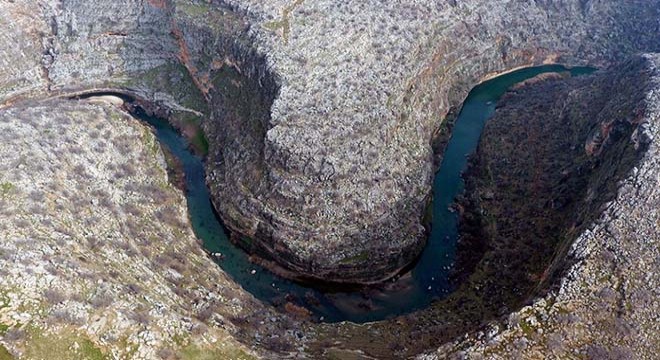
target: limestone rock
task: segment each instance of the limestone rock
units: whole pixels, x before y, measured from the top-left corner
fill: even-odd
[[[237,101],[219,93],[212,99],[212,106],[221,109],[207,129],[212,140],[208,177],[217,208],[230,229],[255,240],[247,247],[292,271],[291,276],[341,282],[369,283],[384,280],[415,259],[424,245],[425,235],[421,222],[429,198],[433,175],[431,137],[449,110],[459,105],[471,87],[486,76],[509,68],[546,62],[603,65],[639,50],[657,50],[657,3],[589,2],[569,1],[558,4],[545,2],[493,1],[399,3],[375,1],[295,1],[232,1],[228,1],[236,12],[245,14],[254,48],[264,56],[262,70],[245,70],[240,89],[226,86],[223,91],[240,91],[258,99],[239,104],[254,111],[232,112]]]
[[[538,132],[546,139],[526,149],[565,170],[570,163],[578,167],[560,176],[561,181],[552,180],[554,174],[543,174],[536,184],[537,195],[527,203],[543,202],[546,195],[560,196],[566,183],[577,193],[569,197],[563,209],[554,209],[544,219],[558,228],[544,230],[559,241],[557,251],[547,266],[546,276],[552,278],[553,270],[559,274],[551,291],[507,317],[505,328],[492,340],[477,338],[473,335],[441,347],[436,358],[455,358],[457,348],[469,358],[487,354],[493,358],[571,357],[652,359],[656,357],[660,339],[657,329],[657,314],[660,309],[657,299],[660,294],[656,265],[659,254],[660,235],[657,230],[660,219],[656,210],[660,204],[659,156],[657,134],[660,124],[660,57],[657,53],[639,56],[593,76],[567,80],[547,79],[518,88],[498,105],[497,113],[485,128],[477,157],[489,159],[496,180],[502,171],[496,162],[499,156],[509,158],[510,171],[524,171],[534,164],[540,170],[553,170],[552,166],[524,155],[512,156],[516,143],[527,140],[520,137],[521,131]],[[494,206],[486,205],[498,222],[497,231],[508,234],[510,246],[517,235],[509,228],[523,228],[530,215],[522,204],[516,209],[524,214],[494,214]],[[581,145],[585,139],[592,139],[594,133],[600,134],[598,144],[587,151]],[[500,191],[492,201],[506,203],[507,191]],[[530,176],[522,175],[515,180],[521,183],[530,182]],[[557,145],[563,146],[561,153],[549,154],[544,152],[555,149]],[[637,147],[640,135],[648,147]],[[520,194],[524,185],[510,192]],[[536,219],[535,227],[540,228],[542,223]],[[500,238],[493,247],[502,246]],[[511,189],[505,183],[501,189]],[[551,192],[542,191],[548,185]]]

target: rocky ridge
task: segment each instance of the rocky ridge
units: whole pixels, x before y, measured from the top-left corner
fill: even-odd
[[[605,65],[640,50],[657,49],[658,9],[657,2],[518,2],[512,1],[415,4],[357,2],[273,2],[129,1],[98,2],[0,0],[0,22],[5,30],[0,36],[0,107],[11,125],[24,130],[2,154],[35,147],[56,148],[50,143],[33,144],[28,135],[38,135],[15,114],[47,120],[70,111],[66,101],[39,104],[23,100],[108,89],[140,97],[182,125],[199,126],[200,118],[209,138],[209,183],[216,195],[216,205],[234,231],[256,238],[265,253],[302,274],[344,281],[374,281],[412,259],[423,242],[419,222],[426,200],[432,175],[430,139],[445,113],[459,104],[471,86],[490,73],[545,61]],[[225,319],[225,329],[208,321],[193,321],[193,327],[210,326],[211,339],[234,335],[248,344],[274,349],[287,342],[299,346],[300,342],[276,327],[261,306],[223,275],[216,266],[199,253],[199,266],[186,270],[217,283],[199,291],[222,287],[229,290],[214,318]],[[50,327],[53,313],[54,329],[79,330],[87,326],[76,321],[92,313],[88,299],[73,299],[61,319],[54,315],[62,302],[48,303],[47,296],[57,300],[90,282],[71,283],[80,273],[69,269],[62,281],[70,289],[59,295],[18,287],[9,276],[4,287],[46,306],[26,307],[15,294],[2,309],[3,324],[9,327],[1,341],[15,353],[27,354],[25,339],[44,339],[36,329],[23,338],[11,335],[33,317],[35,325]],[[132,341],[143,358],[154,358],[162,348],[179,348],[177,332],[167,333],[170,323],[187,333],[186,318],[198,310],[188,293],[166,302],[157,283],[171,284],[158,266],[148,262],[144,266],[157,281],[142,289],[165,302],[169,320],[152,325],[143,333],[159,333],[155,341]],[[350,354],[374,354],[359,347],[377,347],[389,354],[416,354],[420,350],[412,341],[403,353],[388,348],[380,324],[368,324],[345,332],[376,340],[372,344],[337,340],[336,347]],[[138,315],[127,323],[122,322],[140,312],[138,295],[127,295],[125,304],[111,304],[124,316],[109,325],[110,333],[132,332],[153,320]],[[119,356],[131,353],[119,343],[101,338],[103,331],[83,332],[96,346]],[[66,238],[65,245],[74,249],[59,259],[56,268],[63,268],[72,253],[95,254],[85,242]],[[52,281],[33,261],[41,255],[26,251],[24,273]],[[118,289],[135,276],[120,255],[115,266],[122,277],[111,285]],[[81,125],[98,116],[99,107],[83,107],[69,119]],[[36,222],[25,225],[18,216],[16,225],[10,219],[6,231],[28,234],[43,227]],[[41,169],[12,168],[8,174],[22,178],[19,190],[36,188],[25,171]],[[225,306],[230,297],[246,305],[241,316]],[[89,127],[78,127],[54,142],[89,132]],[[444,342],[440,333],[424,336],[425,345]],[[13,237],[3,244],[11,253],[23,245]],[[199,251],[188,227],[184,243]],[[114,123],[111,132],[129,131],[126,123]],[[130,154],[140,154],[145,144],[130,144]],[[184,202],[180,195],[174,195],[177,209],[183,215]],[[450,355],[469,346],[469,341],[456,348],[443,347]],[[153,220],[156,209],[149,205],[143,218]],[[385,255],[364,263],[364,252]],[[229,339],[231,351],[250,351]],[[69,189],[58,197],[72,200],[77,193]],[[133,245],[128,231],[117,242]],[[396,321],[397,328],[415,320],[410,317]],[[16,195],[13,181],[8,181],[7,194]],[[516,330],[514,325],[502,338],[513,339]],[[119,151],[108,162],[130,157]],[[83,270],[102,271],[79,260]],[[2,262],[2,270],[15,266],[12,259]],[[67,351],[88,343],[73,340]],[[51,239],[39,241],[50,254]],[[310,238],[308,229],[325,229]],[[146,309],[155,309],[158,302],[147,301]],[[187,247],[173,252],[187,257]],[[96,204],[77,204],[94,211]],[[69,317],[69,308],[82,309]],[[310,337],[319,330],[310,324]],[[151,184],[145,176],[135,182]],[[376,239],[399,239],[387,244]],[[151,204],[146,194],[140,204]],[[80,191],[81,198],[95,195]],[[52,234],[51,224],[42,230]],[[159,163],[160,154],[149,159]]]
[[[527,183],[536,195],[527,202],[554,208],[545,220],[560,227],[558,231],[534,219],[536,228],[551,234],[554,240],[535,235],[557,249],[552,257],[537,261],[546,267],[545,274],[550,279],[559,268],[560,281],[555,289],[479,332],[440,348],[436,354],[418,357],[422,359],[445,358],[495,359],[528,358],[654,359],[658,351],[658,277],[654,268],[659,258],[657,229],[660,221],[656,210],[660,201],[658,171],[658,146],[660,79],[660,56],[654,54],[637,57],[613,69],[590,77],[565,80],[555,78],[543,79],[520,86],[499,104],[496,116],[486,125],[478,154],[478,167],[490,167],[492,173],[487,176],[501,188],[493,199],[482,196],[492,187],[479,171],[472,173],[478,183],[474,195],[481,198],[481,213],[495,218],[496,230],[491,230],[490,248],[498,248],[501,241],[510,248],[526,245],[516,243],[518,234],[511,227],[525,227],[526,218],[498,213],[500,206],[510,206],[507,196],[524,195],[525,185],[508,195],[500,161],[507,159],[506,172],[526,171],[527,164],[537,164],[547,175],[535,180],[532,172],[517,178],[516,182]],[[523,132],[537,133],[548,141],[524,145],[528,141],[519,135]],[[556,151],[556,146],[562,146],[568,157],[547,155],[546,150]],[[521,155],[522,150],[554,161],[544,162]],[[515,208],[530,217],[523,204]],[[545,193],[554,198],[554,204],[548,205]],[[562,201],[568,190],[577,192]],[[506,233],[507,239],[498,239],[498,233]],[[553,179],[554,174],[561,174],[562,180]],[[548,279],[536,279],[540,284]]]
[[[234,230],[255,240],[251,245],[299,275],[328,281],[368,283],[385,279],[412,261],[422,248],[425,238],[421,220],[430,197],[432,174],[432,135],[448,112],[460,104],[471,87],[490,74],[515,67],[552,61],[573,64],[605,65],[634,52],[657,48],[658,4],[642,3],[565,2],[561,4],[510,2],[440,2],[430,3],[301,1],[289,2],[227,1],[235,11],[245,13],[254,47],[265,56],[267,73],[277,81],[277,94],[264,97],[273,101],[268,112],[257,114],[259,125],[236,136],[217,135],[218,144],[233,144],[211,152],[209,182],[224,220]],[[247,158],[245,148],[256,142],[259,146]],[[247,176],[243,170],[249,165],[253,170]],[[241,124],[255,119],[242,117]]]

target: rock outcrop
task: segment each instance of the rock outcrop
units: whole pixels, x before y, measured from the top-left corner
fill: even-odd
[[[482,233],[489,245],[481,266],[497,267],[498,281],[476,283],[483,291],[494,292],[493,286],[503,287],[508,295],[518,292],[535,294],[550,287],[552,291],[467,339],[443,346],[433,358],[479,357],[498,358],[570,357],[651,359],[656,357],[660,340],[657,328],[659,285],[655,267],[660,256],[658,226],[660,219],[656,210],[660,204],[658,138],[660,126],[660,56],[656,54],[636,57],[614,68],[589,77],[568,79],[543,79],[518,87],[499,103],[495,117],[486,125],[474,167],[468,180],[473,191],[470,195],[479,208],[474,212],[484,219],[486,231]]]
[[[327,1],[288,2],[228,1],[250,23],[249,34],[257,51],[265,56],[262,70],[242,71],[248,76],[221,90],[253,95],[250,101],[241,101],[242,113],[227,114],[234,106],[225,106],[217,118],[219,133],[210,129],[209,184],[215,196],[218,209],[229,227],[254,241],[245,246],[293,271],[292,275],[328,281],[364,283],[383,281],[411,262],[422,249],[426,235],[420,221],[429,200],[433,175],[431,137],[448,111],[458,106],[472,86],[489,74],[519,66],[556,61],[572,64],[605,65],[635,51],[657,49],[658,3],[590,2],[570,1],[559,4],[543,2],[442,2],[409,4],[368,1],[338,3]],[[256,65],[240,61],[237,70]],[[238,124],[235,131],[227,132],[227,124]]]
[[[296,330],[299,324],[271,312],[236,285],[201,252],[185,217],[183,196],[167,184],[162,155],[149,134],[122,111],[107,105],[72,103],[64,98],[75,94],[111,91],[129,95],[168,117],[208,153],[208,181],[218,211],[244,247],[284,267],[292,277],[364,284],[384,280],[412,261],[425,243],[420,221],[431,195],[433,134],[449,111],[455,110],[472,86],[489,76],[515,67],[550,62],[606,66],[639,51],[659,51],[659,1],[448,1],[444,2],[197,0],[56,1],[0,0],[0,119],[6,139],[0,145],[3,170],[0,180],[2,242],[0,250],[0,339],[12,353],[39,358],[45,348],[66,358],[109,353],[117,357],[248,356],[255,348],[310,354],[315,357],[337,355],[395,357],[410,356],[453,339],[480,324],[478,307],[468,320],[439,306],[404,318],[372,324],[306,325],[313,344]],[[442,347],[438,354],[499,354],[565,351],[547,348],[564,338],[557,334],[574,325],[578,330],[564,337],[584,354],[600,354],[604,349],[587,346],[601,340],[607,350],[620,351],[608,325],[621,330],[627,347],[642,354],[658,342],[652,329],[658,288],[653,266],[657,258],[657,148],[657,57],[648,55],[630,66],[639,71],[644,114],[630,119],[632,100],[621,99],[594,118],[598,123],[579,145],[586,156],[621,162],[607,152],[609,144],[622,144],[618,129],[632,119],[639,119],[638,146],[649,146],[639,162],[630,162],[621,187],[589,195],[602,203],[602,194],[617,194],[598,223],[578,236],[572,254],[580,260],[563,279],[561,289],[511,317],[507,326]],[[561,98],[575,83],[548,90],[546,96]],[[589,86],[621,89],[602,78]],[[601,209],[592,207],[586,220],[597,217]],[[623,84],[635,78],[624,68]],[[551,269],[561,270],[566,264],[558,260]],[[538,107],[538,114],[554,114],[550,109]],[[566,320],[567,310],[580,318]],[[151,235],[170,245],[166,250]],[[536,311],[538,323],[526,315]],[[553,198],[552,207],[566,201]]]

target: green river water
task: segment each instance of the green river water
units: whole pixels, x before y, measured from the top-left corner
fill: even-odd
[[[250,262],[247,255],[229,241],[226,231],[212,206],[206,184],[203,160],[189,151],[189,145],[166,121],[144,115],[139,117],[154,127],[158,138],[181,161],[185,173],[186,193],[190,217],[196,234],[210,253],[222,253],[223,258],[217,260],[218,265],[238,283],[260,300],[277,306],[289,301],[306,307],[313,313],[317,320],[329,322],[347,321],[362,322],[381,320],[427,307],[433,300],[444,296],[454,289],[448,278],[455,260],[455,251],[458,234],[458,217],[448,209],[458,194],[463,193],[464,183],[461,174],[466,169],[468,157],[477,147],[484,124],[493,115],[496,101],[513,85],[542,73],[570,71],[573,76],[594,72],[592,68],[566,68],[560,65],[547,65],[522,69],[496,77],[477,86],[470,92],[455,123],[452,136],[447,146],[442,163],[435,177],[433,188],[434,195],[432,228],[428,243],[419,260],[411,271],[384,285],[353,292],[324,292],[283,279]]]

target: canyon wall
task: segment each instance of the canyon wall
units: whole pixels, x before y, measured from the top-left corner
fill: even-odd
[[[209,183],[221,215],[229,227],[253,241],[244,245],[294,271],[294,276],[330,281],[367,283],[387,279],[413,260],[425,244],[425,232],[420,220],[429,201],[433,173],[431,139],[447,112],[455,108],[478,81],[494,73],[519,66],[552,62],[603,66],[637,51],[657,49],[658,8],[655,2],[519,2],[513,1],[444,3],[386,4],[379,2],[338,3],[330,1],[294,2],[233,1],[228,3],[251,23],[248,32],[257,51],[265,55],[266,70],[241,82],[243,88],[227,87],[231,91],[255,94],[263,100],[241,104],[250,110],[237,117],[222,115],[214,120],[251,124],[235,133],[209,133],[222,147],[209,156]],[[265,84],[261,74],[273,77],[276,86]],[[274,99],[267,112],[259,109],[260,104],[266,105]]]
[[[4,207],[0,311],[2,342],[18,355],[53,343],[52,334],[65,336],[67,341],[119,356],[171,357],[167,349],[249,357],[256,348],[330,356],[328,349],[353,356],[407,357],[461,336],[461,313],[449,313],[437,306],[417,314],[375,324],[307,325],[307,336],[297,331],[299,324],[260,305],[202,254],[184,217],[184,198],[167,184],[160,151],[146,152],[153,139],[121,111],[105,105],[70,104],[49,97],[110,90],[135,96],[171,118],[180,129],[204,128],[208,142],[208,181],[218,211],[241,245],[293,271],[288,275],[329,281],[365,283],[383,280],[413,260],[424,244],[423,214],[429,199],[433,173],[431,141],[445,115],[457,107],[473,85],[493,74],[519,66],[551,62],[605,66],[637,52],[659,50],[659,1],[457,1],[408,3],[372,1],[194,1],[126,0],[109,2],[0,0],[0,119],[15,131],[1,149],[5,158],[1,194],[19,201],[19,208]],[[597,326],[610,324],[623,333],[628,349],[647,349],[656,340],[647,329],[654,309],[654,272],[657,174],[653,141],[649,148],[619,189],[597,225],[580,233],[571,253],[580,261],[563,280],[561,290],[514,315],[506,325],[442,347],[434,356],[522,351],[549,351],[550,337],[533,335],[587,327],[596,329],[565,337],[587,354],[589,343],[600,341],[615,347],[615,338]],[[584,150],[597,157],[602,146],[620,124],[598,121]],[[645,91],[641,130],[655,138],[657,91]],[[106,132],[110,153],[99,162],[77,160],[94,158],[94,129]],[[72,296],[99,287],[98,277],[108,284],[114,300]],[[645,84],[656,84],[655,56],[638,61],[648,70]],[[130,181],[141,190],[156,182],[164,187],[155,194],[137,193],[121,181]],[[48,189],[54,169],[48,161],[57,161],[63,188]],[[136,235],[128,219],[157,222]],[[150,232],[171,244],[170,252],[147,240]],[[617,317],[606,311],[590,318],[592,307],[609,307],[625,315]],[[100,247],[93,237],[107,230],[114,237]],[[125,164],[145,160],[154,166],[131,171]],[[181,343],[179,335],[208,327],[207,335],[196,334]],[[631,286],[638,288],[635,305],[626,303]],[[99,201],[106,201],[121,214],[109,215]],[[19,155],[46,152],[32,163]],[[97,181],[112,197],[93,191]],[[628,111],[613,104],[604,114]],[[66,290],[53,293],[44,291],[50,284]],[[464,322],[479,325],[480,312]],[[577,311],[579,319],[565,319],[566,312]],[[567,265],[557,260],[550,268],[560,270]],[[549,316],[547,328],[534,321]],[[70,219],[58,229],[55,219]],[[96,218],[111,220],[105,229]],[[57,199],[64,199],[64,210],[57,208]],[[110,182],[116,172],[123,180]],[[59,143],[74,145],[58,150]],[[152,199],[164,195],[163,204]]]
[[[656,53],[636,57],[611,69],[589,77],[569,79],[546,77],[519,86],[500,102],[496,114],[486,126],[473,168],[467,180],[473,190],[470,195],[479,208],[474,212],[483,218],[488,250],[479,266],[497,266],[501,286],[509,274],[516,275],[505,292],[512,293],[536,283],[539,289],[551,289],[525,306],[463,339],[446,344],[435,353],[419,358],[491,358],[578,357],[610,359],[653,359],[657,354],[659,340],[654,313],[658,312],[659,283],[655,268],[658,260],[659,189],[658,134],[660,127],[660,58]],[[490,286],[487,281],[474,283],[486,292]],[[497,261],[517,252],[503,263]]]
[[[227,225],[241,238],[251,239],[244,246],[288,269],[292,276],[340,282],[365,283],[383,281],[411,262],[423,248],[426,234],[420,220],[431,197],[432,165],[432,137],[446,114],[458,105],[473,85],[489,75],[519,66],[551,62],[603,66],[638,51],[652,51],[658,48],[658,4],[653,1],[568,1],[563,3],[503,1],[440,2],[407,4],[374,2],[338,3],[330,1],[303,2],[221,1],[125,1],[90,6],[85,2],[40,2],[38,7],[20,1],[4,5],[5,11],[28,12],[29,17],[3,17],[25,46],[21,51],[7,51],[5,69],[2,74],[4,96],[43,89],[58,92],[103,88],[120,89],[153,102],[175,114],[181,126],[202,126],[209,137],[208,178],[215,204]],[[12,36],[2,41],[11,50]]]

